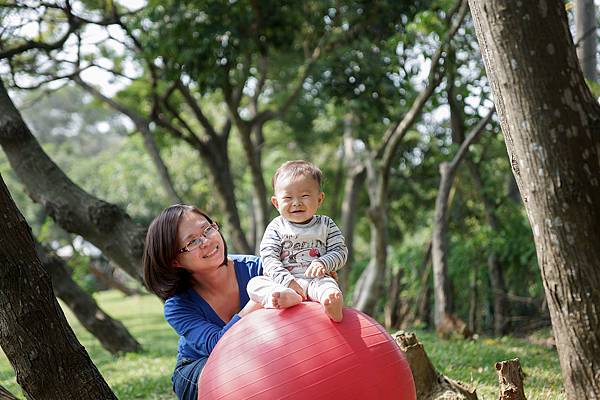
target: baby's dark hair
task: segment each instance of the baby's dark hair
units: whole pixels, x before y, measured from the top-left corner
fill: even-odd
[[[283,164],[277,169],[272,178],[272,185],[273,191],[275,191],[275,187],[278,182],[284,180],[294,179],[300,176],[308,176],[315,180],[321,189],[322,173],[320,169],[310,162],[302,160],[291,160],[293,161],[288,161]]]

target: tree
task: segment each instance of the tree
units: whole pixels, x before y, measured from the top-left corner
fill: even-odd
[[[105,349],[113,354],[124,352],[135,352],[141,350],[141,346],[121,322],[112,318],[99,307],[93,297],[78,286],[71,278],[71,272],[63,260],[58,256],[50,252],[40,243],[35,241],[35,249],[38,257],[44,268],[51,278],[54,292],[57,298],[61,299],[70,309],[83,326],[93,335],[97,338]]]
[[[0,109],[2,117],[0,121],[0,143],[13,169],[26,188],[33,200],[41,204],[52,218],[67,231],[81,235],[102,250],[105,255],[133,277],[142,281],[141,259],[145,234],[145,229],[132,221],[128,215],[118,207],[92,196],[73,183],[47,155],[33,136],[9,97],[2,81],[0,79]]]
[[[464,158],[470,146],[479,136],[485,129],[486,124],[489,122],[495,110],[491,110],[485,117],[481,119],[461,144],[459,148],[451,162],[442,162],[440,165],[440,185],[436,201],[432,241],[432,256],[435,306],[434,309],[434,321],[435,325],[438,330],[442,329],[443,322],[450,317],[453,311],[452,306],[452,301],[448,275],[447,254],[448,250],[447,239],[447,217],[449,204],[448,200],[452,186],[460,164]]]
[[[596,81],[597,73],[596,69],[597,64],[596,60],[597,54],[597,33],[596,8],[593,0],[576,0],[575,9],[575,25],[576,35],[575,40],[577,48],[577,53],[583,72],[585,78],[591,81]]]
[[[562,2],[524,2],[469,0],[487,73],[490,80],[510,160],[525,206],[533,234],[568,399],[600,399],[600,336],[597,328],[600,324],[600,314],[597,310],[600,299],[600,249],[598,245],[600,238],[600,107],[587,86],[578,62]]]
[[[16,373],[17,381],[29,398],[80,399],[86,398],[101,399],[117,399],[114,395],[75,336],[54,296],[50,279],[36,255],[33,238],[29,227],[13,202],[1,176],[0,177],[0,216],[2,226],[11,228],[0,230],[0,301],[3,305],[0,309],[0,345],[10,361]]]
[[[441,68],[444,50],[458,30],[464,19],[467,9],[467,2],[459,0],[453,11],[449,13],[448,21],[451,22],[445,38],[436,51],[431,61],[431,67],[426,87],[418,94],[410,108],[403,117],[393,124],[386,132],[380,145],[368,154],[366,164],[367,176],[366,180],[368,193],[370,201],[368,212],[371,236],[370,243],[371,260],[357,283],[353,300],[355,307],[368,313],[374,313],[376,305],[383,287],[383,280],[387,267],[387,247],[388,243],[387,230],[387,204],[392,163],[396,156],[399,147],[407,133],[415,122],[425,105],[442,79]],[[452,22],[452,16],[457,18]]]

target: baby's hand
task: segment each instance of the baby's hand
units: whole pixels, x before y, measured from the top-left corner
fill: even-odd
[[[305,276],[310,278],[321,277],[325,275],[327,271],[325,266],[322,262],[318,260],[313,260],[305,272]]]

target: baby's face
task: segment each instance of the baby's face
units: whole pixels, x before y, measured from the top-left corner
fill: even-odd
[[[312,177],[304,176],[299,176],[294,179],[277,182],[275,186],[275,195],[271,199],[273,204],[278,210],[281,216],[287,220],[296,223],[308,223],[312,218],[323,201],[324,197],[324,193],[320,191],[319,184]]]

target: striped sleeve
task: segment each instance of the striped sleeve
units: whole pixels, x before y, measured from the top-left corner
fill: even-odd
[[[320,261],[322,261],[328,272],[333,272],[343,267],[347,261],[348,251],[345,244],[345,240],[339,228],[331,218],[322,215],[322,221],[320,222],[327,226],[326,254],[320,257]]]
[[[280,233],[282,228],[280,218],[276,218],[267,226],[260,245],[260,254],[263,264],[263,271],[264,275],[269,277],[275,282],[287,286],[294,279],[292,275],[283,265],[280,259],[281,251],[281,237]]]

